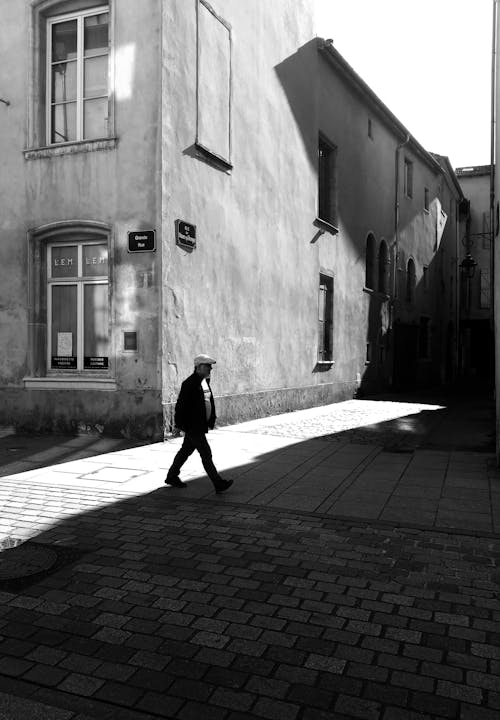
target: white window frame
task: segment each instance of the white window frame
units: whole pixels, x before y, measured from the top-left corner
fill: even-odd
[[[321,364],[333,364],[334,321],[334,277],[326,273],[320,272],[319,278],[318,295],[318,341],[317,362]],[[323,319],[321,316],[321,307],[325,313]]]
[[[57,146],[65,144],[64,142],[56,143],[51,141],[52,129],[52,29],[54,25],[71,20],[77,20],[77,72],[76,123],[76,136],[75,140],[66,141],[66,143],[78,142],[85,140],[92,140],[98,138],[83,138],[83,102],[84,74],[84,50],[83,46],[84,30],[84,18],[111,12],[109,6],[103,5],[89,9],[55,16],[47,19],[46,56],[46,145]],[[106,98],[109,105],[110,90],[110,44],[108,35],[108,47],[107,51],[108,61],[108,91],[106,95],[96,96],[96,98]],[[109,123],[109,106],[108,107],[108,125]]]
[[[91,374],[108,373],[110,369],[110,337],[109,328],[110,324],[109,309],[109,246],[108,249],[108,274],[99,276],[83,276],[83,247],[90,245],[100,245],[107,244],[101,239],[76,239],[68,238],[67,240],[48,243],[47,249],[47,374]],[[52,368],[52,287],[60,285],[71,286],[77,286],[77,369]],[[108,368],[103,369],[84,368],[84,290],[86,285],[106,285],[108,300]],[[77,246],[77,275],[69,277],[52,277],[52,248],[73,247]]]

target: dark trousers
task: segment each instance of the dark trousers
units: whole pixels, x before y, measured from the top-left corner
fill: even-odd
[[[212,460],[212,453],[205,434],[204,433],[190,434],[186,433],[184,439],[182,446],[176,455],[172,464],[168,472],[168,476],[172,476],[177,477],[181,468],[192,453],[196,450],[199,452],[204,469],[215,487],[220,486],[223,481],[216,468]]]

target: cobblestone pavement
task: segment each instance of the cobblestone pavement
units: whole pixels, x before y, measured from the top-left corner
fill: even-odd
[[[234,426],[238,431],[292,437],[304,439],[321,437],[323,440],[364,442],[395,445],[401,441],[414,446],[439,420],[439,410],[445,410],[441,405],[406,402],[363,400],[351,400],[314,409],[256,420]]]
[[[500,540],[499,475],[485,438],[490,429],[482,408],[460,414],[443,411],[441,403],[404,404],[388,400],[351,402],[225,428],[209,435],[217,465],[236,482],[227,495],[215,497],[197,459],[186,464],[187,489],[167,489],[162,480],[181,439],[139,447],[109,441],[60,438],[54,443],[38,440],[30,453],[28,439],[0,437],[0,464],[4,458],[0,495],[0,720],[151,720],[158,717],[185,720],[335,720],[340,719],[417,720],[450,718],[496,720],[500,717]],[[23,448],[22,472],[12,470],[9,446]]]
[[[60,720],[103,718],[142,720],[160,718],[240,720],[258,718],[301,720],[364,718],[388,720],[426,718],[497,719],[500,712],[500,631],[499,576],[500,540],[343,521],[317,515],[202,501],[182,501],[159,491],[123,500],[72,516],[36,538],[39,543],[69,543],[87,552],[79,561],[15,590],[0,590],[0,714],[4,719],[49,718]]]
[[[479,397],[431,396],[428,402],[423,402],[417,396],[403,400],[394,395],[368,400],[352,400],[303,411],[259,419],[234,426],[237,431],[308,439],[314,437],[337,442],[345,441],[411,449],[433,446],[441,448],[446,447],[461,450],[467,449],[494,452],[494,427],[493,402],[479,393]]]

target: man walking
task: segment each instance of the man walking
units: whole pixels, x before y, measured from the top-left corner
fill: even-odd
[[[180,469],[195,449],[199,452],[204,469],[211,480],[217,493],[224,492],[233,484],[233,480],[224,480],[219,474],[212,460],[212,453],[206,437],[208,430],[214,428],[216,417],[214,399],[209,383],[212,366],[217,361],[204,353],[194,358],[194,372],[182,383],[175,409],[175,426],[185,433],[184,440],[180,450],[176,455],[165,480],[165,484],[177,487],[185,487],[185,483],[179,479]]]

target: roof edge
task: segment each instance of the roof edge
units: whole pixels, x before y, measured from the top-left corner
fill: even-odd
[[[446,156],[435,153],[430,153],[442,167],[443,165],[452,181],[455,188],[458,193],[461,200],[465,199],[463,191],[459,183],[456,172],[452,166],[448,157]]]
[[[405,140],[409,137],[409,144],[428,165],[432,169],[436,172],[442,172],[441,165],[416,139],[383,102],[368,85],[347,62],[341,54],[334,47],[332,43],[327,41],[322,38],[317,38],[318,50],[322,56],[340,72],[358,91],[362,93],[379,112],[383,117],[387,124],[401,136],[401,140]]]

